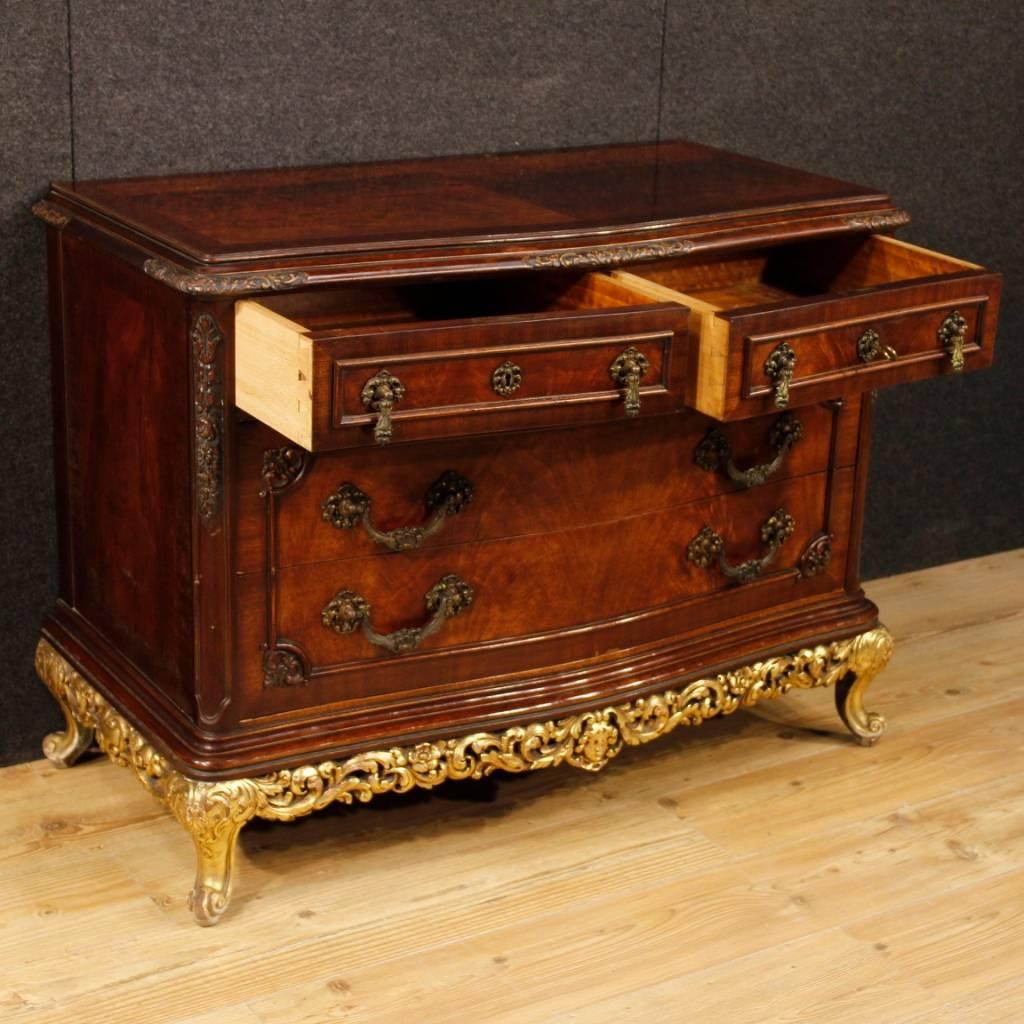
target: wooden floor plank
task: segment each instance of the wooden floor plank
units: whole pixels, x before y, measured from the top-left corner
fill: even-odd
[[[188,837],[128,773],[100,759],[63,772],[41,761],[0,770],[8,800],[0,831],[0,1018],[13,1024],[144,1022],[148,1024],[324,1024],[331,1022],[446,1024],[456,1019],[606,1024],[682,1019],[833,1024],[870,1019],[892,1024],[1015,1024],[1024,1019],[1024,784],[1024,703],[1017,666],[1024,627],[1024,552],[1015,552],[878,582],[868,587],[897,638],[897,653],[868,700],[890,718],[890,733],[870,751],[845,739],[826,692],[799,694],[764,706],[762,717],[741,714],[624,754],[599,775],[554,770],[328,812],[290,827],[254,823],[243,834],[236,900],[220,927],[197,930],[183,906],[194,862]]]

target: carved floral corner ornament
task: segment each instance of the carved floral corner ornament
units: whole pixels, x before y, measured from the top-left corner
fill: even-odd
[[[198,872],[187,902],[201,925],[216,924],[229,902],[236,842],[240,829],[253,818],[290,821],[335,803],[366,803],[381,794],[432,788],[447,780],[480,779],[497,771],[524,772],[566,764],[588,771],[599,771],[626,746],[643,745],[682,726],[692,726],[781,695],[791,689],[833,686],[840,718],[863,745],[875,743],[886,727],[881,715],[863,709],[864,693],[891,656],[893,641],[887,630],[880,626],[853,637],[770,658],[628,702],[580,712],[552,720],[459,737],[360,753],[341,761],[325,761],[248,778],[201,781],[181,773],[108,703],[45,638],[36,651],[36,671],[61,706],[68,727],[44,739],[43,753],[61,768],[73,764],[94,740],[113,762],[129,767],[153,795],[165,803],[194,841]]]
[[[224,405],[222,358],[224,336],[213,316],[205,312],[196,318],[190,333],[193,361],[193,373],[195,497],[199,518],[206,527],[212,527],[220,510],[222,500]]]

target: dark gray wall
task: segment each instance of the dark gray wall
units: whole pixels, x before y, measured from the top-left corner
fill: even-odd
[[[50,178],[111,176],[559,146],[683,136],[875,185],[900,198],[916,219],[902,237],[1001,269],[1006,275],[1000,348],[995,371],[885,392],[880,398],[863,563],[868,578],[1024,545],[1020,461],[1024,260],[1022,187],[1024,63],[1016,40],[1015,2],[799,2],[536,0],[283,0],[255,5],[234,0],[202,5],[148,0],[6,0],[0,46],[0,222],[0,297],[7,476],[0,504],[0,632],[10,645],[1,687],[0,762],[34,757],[41,734],[57,722],[52,703],[30,672],[36,629],[55,591],[42,231],[26,211]]]

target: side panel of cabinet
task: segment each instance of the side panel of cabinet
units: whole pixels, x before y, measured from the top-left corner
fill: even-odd
[[[186,299],[69,230],[61,237],[62,303],[59,312],[62,343],[55,344],[55,392],[65,403],[58,413],[57,459],[66,562],[58,619],[99,660],[118,664],[114,674],[140,680],[185,715],[193,717],[194,693],[193,581],[189,538],[192,534],[192,487],[190,465],[190,379]]]

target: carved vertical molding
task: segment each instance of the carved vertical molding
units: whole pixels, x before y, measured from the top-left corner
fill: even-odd
[[[224,336],[213,316],[205,312],[196,318],[190,334],[192,346],[194,382],[194,432],[195,486],[196,506],[200,520],[207,529],[212,528],[222,504],[224,402],[223,375],[221,360]]]

